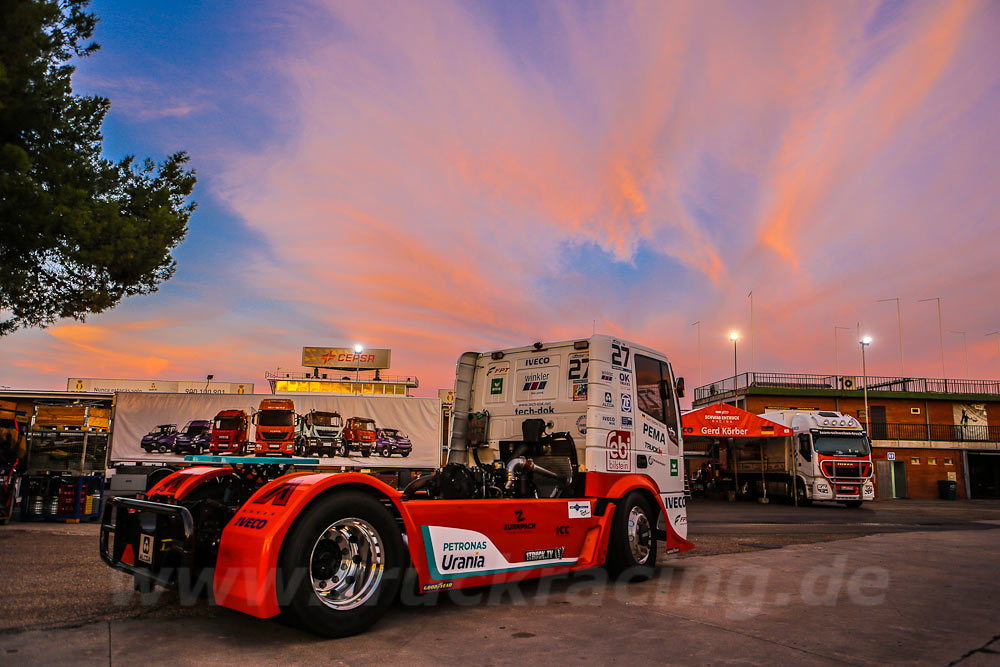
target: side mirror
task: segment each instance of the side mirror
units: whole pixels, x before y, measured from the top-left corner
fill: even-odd
[[[678,398],[685,398],[685,384],[684,377],[678,377],[676,381],[675,385]]]

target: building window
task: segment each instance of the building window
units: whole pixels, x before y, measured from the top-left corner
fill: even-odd
[[[918,415],[921,414],[921,409],[918,407],[911,407],[910,409],[910,413],[914,415]]]
[[[919,457],[911,457],[911,461],[910,461],[912,465],[920,465],[921,461]]]
[[[945,457],[943,460],[943,464],[946,465],[954,465],[953,463],[953,459],[950,457]]]
[[[928,457],[927,462],[928,465],[936,465],[937,463],[936,457]]]

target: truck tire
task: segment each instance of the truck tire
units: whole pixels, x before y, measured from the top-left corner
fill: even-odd
[[[166,445],[161,444],[157,447],[157,451],[161,454],[163,454],[167,453],[168,449],[167,449]]]
[[[406,561],[400,529],[391,513],[377,500],[365,493],[341,492],[322,498],[304,511],[282,546],[278,574],[285,600],[279,600],[286,616],[302,628],[325,637],[344,637],[362,632],[378,620],[395,598],[404,574]]]
[[[392,453],[392,451],[390,447],[384,447],[379,450],[379,454],[383,457],[390,457]]]
[[[401,451],[401,456],[404,458],[408,456],[410,454],[410,450],[406,450],[402,452]]]
[[[796,486],[796,491],[798,495],[798,506],[803,507],[809,506],[812,504],[812,500],[807,497],[805,485],[801,479],[797,479]]]
[[[628,581],[642,581],[653,577],[657,551],[656,520],[657,515],[646,498],[640,492],[632,491],[616,505],[609,541],[606,563],[606,567],[614,579],[623,577]]]
[[[345,457],[348,456],[348,451],[346,443],[342,441],[335,446],[334,452],[335,456]]]
[[[362,447],[361,450],[362,457],[370,457],[373,450],[369,447]]]

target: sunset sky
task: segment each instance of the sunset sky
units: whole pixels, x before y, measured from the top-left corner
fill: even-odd
[[[1000,2],[565,2],[151,2],[97,0],[99,53],[78,64],[76,92],[110,96],[105,146],[108,157],[153,156],[187,149],[200,178],[189,236],[176,252],[178,273],[154,295],[129,299],[110,312],[0,339],[0,386],[63,389],[68,376],[193,380],[250,381],[265,391],[264,370],[298,370],[302,345],[391,347],[394,371],[420,376],[422,396],[450,386],[459,353],[609,332],[663,350],[692,387],[699,381],[695,320],[701,322],[704,381],[733,374],[729,330],[740,330],[740,372],[751,367],[749,291],[754,293],[757,371],[834,372],[834,327],[840,325],[840,371],[859,372],[856,325],[874,337],[868,359],[871,374],[900,373],[895,303],[876,300],[901,298],[906,375],[941,377],[936,304],[917,299],[941,297],[947,376],[966,376],[961,331],[967,332],[970,376],[997,378],[1000,314]]]

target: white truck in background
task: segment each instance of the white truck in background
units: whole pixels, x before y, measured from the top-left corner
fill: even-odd
[[[873,465],[869,440],[861,424],[854,417],[833,411],[783,410],[763,413],[760,417],[791,428],[795,434],[789,438],[778,438],[762,441],[760,456],[737,461],[736,470],[740,486],[755,494],[767,496],[791,496],[794,470],[796,503],[807,504],[813,501],[835,501],[854,508],[874,499]]]

